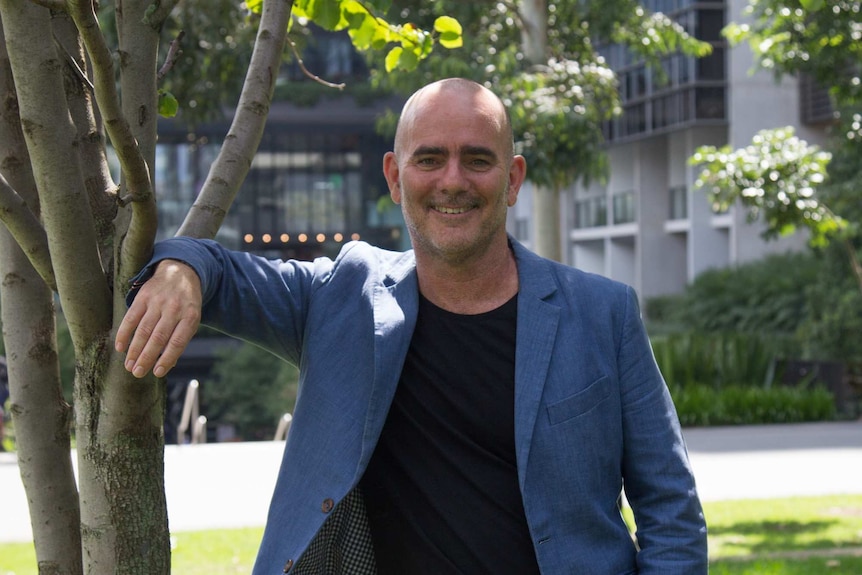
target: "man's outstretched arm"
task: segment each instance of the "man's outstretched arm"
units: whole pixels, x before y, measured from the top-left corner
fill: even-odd
[[[115,347],[118,352],[126,352],[125,369],[138,378],[145,376],[151,369],[157,377],[164,377],[175,364],[197,330],[201,319],[202,293],[200,280],[196,272],[187,264],[174,260],[163,260],[156,265],[153,275],[141,286],[119,327],[115,340]]]

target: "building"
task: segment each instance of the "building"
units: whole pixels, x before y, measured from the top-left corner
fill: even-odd
[[[605,125],[610,172],[607,184],[575,185],[561,196],[562,251],[565,263],[633,285],[642,298],[678,293],[702,271],[752,261],[771,253],[803,248],[806,239],[802,234],[767,243],[760,238],[760,225],[747,223],[742,208],[714,214],[705,193],[694,188],[698,170],[687,162],[700,145],[743,147],[749,144],[756,131],[793,125],[799,137],[814,143],[821,142],[832,113],[824,93],[790,77],[778,83],[770,72],[753,72],[753,56],[746,44],[730,48],[720,32],[729,21],[741,22],[744,0],[712,1],[680,0],[645,0],[646,7],[674,18],[692,35],[713,45],[712,55],[701,59],[676,54],[663,60],[664,78],[630,57],[620,46],[607,46],[603,51],[608,63],[618,74],[624,114]],[[510,216],[510,231],[527,243],[531,242],[530,191],[528,186]]]

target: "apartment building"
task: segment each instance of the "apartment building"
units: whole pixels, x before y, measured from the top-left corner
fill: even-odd
[[[753,72],[753,56],[747,45],[729,47],[720,32],[729,21],[741,22],[745,1],[645,0],[645,7],[671,16],[692,35],[713,45],[712,55],[701,59],[676,54],[663,60],[663,77],[631,58],[620,46],[607,46],[602,52],[618,75],[624,114],[605,125],[610,174],[607,183],[571,186],[561,197],[561,250],[565,263],[634,285],[642,298],[681,292],[703,270],[753,261],[767,254],[804,248],[805,238],[802,234],[765,243],[758,223],[748,224],[743,210],[735,207],[725,213],[713,213],[705,193],[694,186],[698,170],[687,162],[700,145],[743,147],[759,130],[792,125],[800,137],[814,143],[821,142],[832,112],[824,92],[791,77],[778,82],[770,72]],[[521,240],[532,244],[531,196],[529,184],[510,215],[510,230]]]

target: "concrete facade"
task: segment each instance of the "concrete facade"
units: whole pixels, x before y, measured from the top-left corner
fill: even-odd
[[[794,125],[797,135],[813,143],[821,143],[824,126],[807,126],[800,123],[800,89],[794,77],[777,81],[769,71],[753,72],[753,55],[746,44],[731,48],[718,42],[723,51],[724,79],[700,82],[697,65],[692,59],[676,90],[691,118],[669,126],[652,119],[654,101],[666,96],[669,90],[649,92],[638,113],[646,114],[647,129],[641,133],[609,138],[608,149],[610,174],[606,184],[576,185],[563,192],[560,203],[564,262],[587,271],[598,273],[634,286],[642,298],[678,293],[702,271],[753,261],[768,254],[803,249],[806,239],[802,234],[767,242],[761,238],[762,225],[746,222],[746,214],[739,206],[719,215],[712,210],[705,193],[694,188],[699,170],[687,162],[700,145],[744,147],[759,130]],[[530,245],[534,225],[529,216],[531,188],[527,185],[510,217],[510,230],[521,240]],[[705,120],[701,118],[704,103],[697,100],[700,87],[724,92],[724,106]],[[708,4],[714,15],[717,6],[724,9],[724,22],[740,21],[744,0],[731,0],[726,4]],[[701,9],[697,3],[687,7],[689,15]]]

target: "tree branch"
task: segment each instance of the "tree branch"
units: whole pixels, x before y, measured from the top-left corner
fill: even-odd
[[[336,84],[326,81],[311,72],[306,68],[294,42],[288,38],[286,40],[292,51],[296,59],[296,61],[304,75],[314,81],[326,87],[342,90],[347,86],[344,83]]]
[[[171,42],[163,66],[159,69],[156,80],[161,81],[174,66],[178,58],[182,53],[180,46],[185,33],[182,29]]]
[[[128,123],[123,115],[115,83],[113,61],[93,9],[92,3],[86,0],[68,0],[69,10],[81,35],[93,65],[95,93],[99,109],[104,120],[105,128],[116,152],[125,176],[128,190],[134,204],[133,209],[137,211],[155,211],[155,201],[147,165],[139,150]]]
[[[57,291],[57,286],[49,251],[47,235],[41,224],[22,197],[12,188],[4,176],[0,173],[0,219],[12,235],[29,259],[35,270],[52,291]]]
[[[250,167],[252,160],[260,142],[271,101],[286,36],[287,25],[293,4],[293,0],[264,0],[262,16],[251,61],[231,127],[218,156],[212,165],[201,191],[176,235],[206,238],[214,238]]]
[[[147,11],[143,21],[154,30],[159,31],[175,6],[179,3],[179,0],[153,0],[153,3]]]

